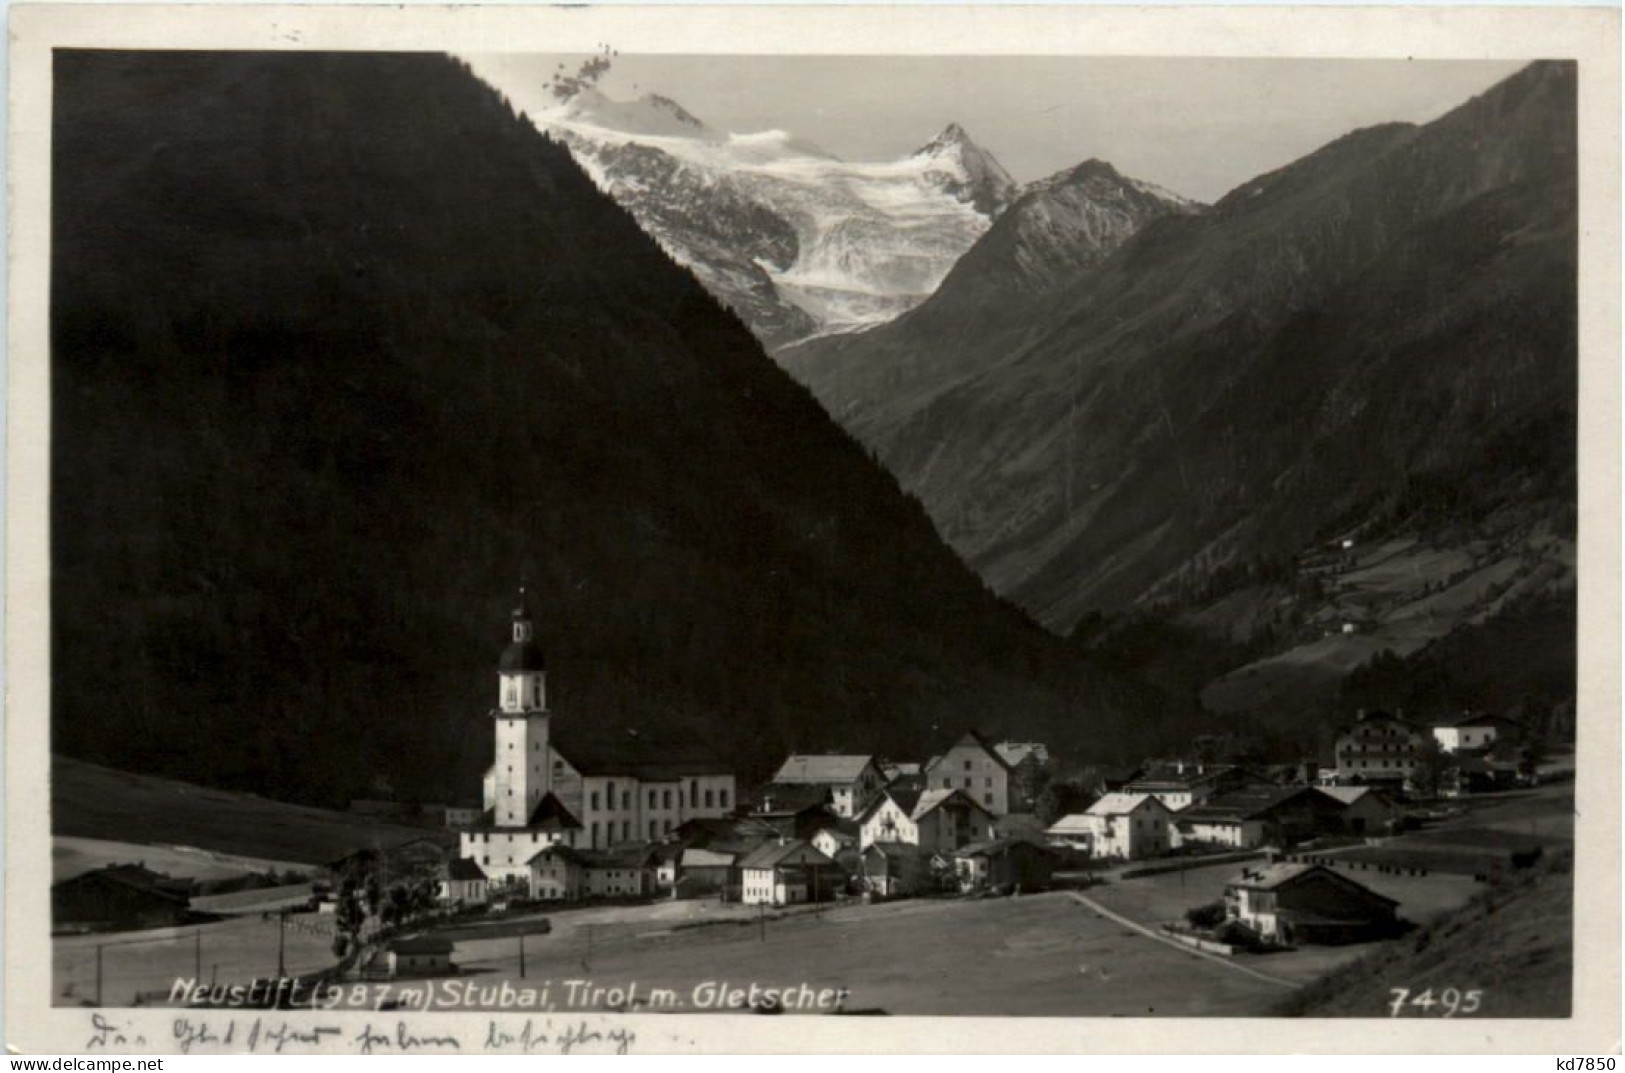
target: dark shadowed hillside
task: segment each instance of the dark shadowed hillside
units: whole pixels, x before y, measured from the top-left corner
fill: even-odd
[[[757,774],[789,746],[915,752],[935,745],[932,726],[1053,735],[1064,726],[1136,751],[1156,725],[1130,722],[1138,697],[1078,664],[1048,635],[992,596],[937,538],[923,510],[762,353],[754,339],[553,144],[454,61],[430,55],[57,52],[53,139],[53,748],[77,757],[282,796],[336,800],[384,775],[403,795],[476,795],[498,646],[520,571],[528,571],[560,718],[695,730]]]

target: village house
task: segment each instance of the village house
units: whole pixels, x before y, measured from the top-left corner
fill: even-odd
[[[189,917],[190,880],[176,879],[151,871],[142,864],[114,864],[87,872],[53,885],[51,889],[52,927],[56,930],[129,930],[172,926],[184,923]]]
[[[729,767],[699,743],[603,726],[596,720],[562,718],[555,723],[547,704],[545,663],[522,590],[511,623],[511,639],[497,660],[499,706],[491,712],[496,756],[484,779],[484,810],[476,822],[461,832],[459,855],[478,862],[495,883],[528,883],[528,863],[540,848],[556,844],[592,850],[645,838],[651,841],[668,836],[685,821],[698,817],[722,817],[737,807],[735,778]]]
[[[1401,788],[1415,771],[1423,738],[1422,732],[1414,725],[1386,712],[1361,710],[1354,722],[1342,728],[1337,735],[1335,749],[1336,778],[1339,784],[1379,784]]]
[[[1064,817],[1051,827],[1047,834],[1056,841],[1086,851],[1092,858],[1105,859],[1137,860],[1166,854],[1172,847],[1170,809],[1152,794],[1124,792],[1106,794],[1081,814]]]
[[[442,903],[454,906],[481,906],[487,902],[489,879],[478,864],[465,858],[453,858],[446,863],[439,884],[437,898]]]
[[[830,803],[836,816],[853,818],[865,809],[887,780],[875,758],[871,755],[793,754],[785,760],[764,792],[764,797],[779,788],[795,787],[828,789],[830,795]]]
[[[431,936],[416,936],[394,940],[387,945],[386,967],[389,977],[439,976],[452,974],[457,970],[451,959],[454,947],[452,941]]]
[[[840,891],[845,879],[833,860],[802,840],[788,840],[763,845],[739,861],[741,899],[742,903],[783,906],[827,899]]]
[[[898,762],[886,760],[881,760],[876,762],[880,768],[884,782],[888,784],[902,777],[917,777],[923,774],[923,765],[918,762]]]
[[[1490,754],[1460,756],[1440,774],[1439,796],[1454,798],[1475,794],[1497,792],[1513,789],[1520,784],[1520,763],[1516,760],[1498,758]]]
[[[1006,741],[997,744],[994,749],[1009,771],[1009,799],[1011,811],[1015,814],[1031,813],[1036,807],[1050,760],[1048,749],[1044,743]]]
[[[740,854],[732,851],[697,847],[683,847],[678,864],[678,876],[672,895],[678,898],[692,898],[724,893],[730,888],[730,881]]]
[[[1172,811],[1178,811],[1203,802],[1216,794],[1260,784],[1267,781],[1236,765],[1218,765],[1180,759],[1163,764],[1155,764],[1127,783],[1121,792],[1133,794],[1148,793],[1155,797]]]
[[[924,782],[927,788],[934,790],[958,789],[995,817],[1012,812],[1010,796],[1010,769],[994,748],[975,730],[968,732],[944,753],[928,762],[923,769]]]
[[[887,788],[859,819],[859,847],[864,848],[875,842],[902,842],[918,845],[933,852],[947,852],[971,842],[994,837],[994,814],[958,789],[936,789],[921,791]]]
[[[675,886],[679,874],[681,857],[685,847],[675,841],[652,846],[651,852],[655,865],[655,887],[658,892],[669,893]]]
[[[1398,903],[1333,870],[1320,865],[1284,862],[1246,869],[1227,885],[1225,896],[1226,916],[1248,927],[1268,942],[1287,944],[1338,944],[1387,937],[1397,928],[1396,910]]]
[[[1342,806],[1341,825],[1345,832],[1356,835],[1387,835],[1397,833],[1403,821],[1403,809],[1379,788],[1367,786],[1318,787],[1315,791],[1330,797]]]
[[[920,894],[930,889],[932,884],[932,853],[916,844],[883,841],[871,843],[862,850],[860,869],[864,885],[873,894],[880,897],[899,897]]]
[[[582,897],[584,889],[585,861],[580,852],[565,845],[554,844],[541,849],[528,861],[530,897],[535,900],[562,901],[574,901]]]
[[[1260,787],[1223,794],[1180,812],[1174,819],[1178,845],[1249,849],[1267,845],[1286,846],[1320,835],[1343,829],[1344,804],[1313,787]]]
[[[1096,834],[1099,826],[1092,817],[1082,813],[1076,813],[1064,816],[1055,821],[1045,832],[1046,841],[1051,845],[1073,849],[1089,856],[1093,856],[1093,848]]]
[[[860,837],[860,829],[856,820],[836,819],[819,824],[808,841],[826,855],[835,860],[844,850],[854,850],[858,848]]]
[[[833,793],[828,786],[805,785],[770,785],[759,792],[748,813],[748,818],[770,829],[773,837],[809,839],[821,827],[835,822],[840,818],[835,808]]]
[[[1433,735],[1442,751],[1450,753],[1486,750],[1500,742],[1509,741],[1517,742],[1523,737],[1521,724],[1507,717],[1490,714],[1470,715],[1432,728]]]
[[[954,851],[952,855],[961,890],[1034,891],[1046,889],[1050,884],[1056,864],[1056,857],[1050,850],[1023,839],[1000,839],[970,844]]]
[[[646,844],[632,844],[600,851],[582,851],[583,867],[583,894],[589,897],[647,897],[656,893],[656,873],[658,857],[653,846]]]

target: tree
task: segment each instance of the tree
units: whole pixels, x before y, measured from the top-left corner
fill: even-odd
[[[1429,733],[1422,737],[1410,778],[1411,784],[1420,796],[1437,796],[1444,773],[1452,764],[1452,758],[1442,750],[1437,740]]]
[[[1044,787],[1035,804],[1035,811],[1039,820],[1046,827],[1063,817],[1087,809],[1095,797],[1077,783],[1057,780],[1051,780]]]

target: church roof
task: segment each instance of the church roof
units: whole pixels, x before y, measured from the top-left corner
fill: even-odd
[[[533,810],[526,825],[522,828],[511,828],[517,830],[565,831],[582,829],[582,825],[555,795],[551,791],[542,797]],[[495,821],[495,809],[486,809],[478,821],[473,827],[481,829],[495,829],[500,827]]]
[[[525,640],[513,640],[503,651],[499,660],[499,673],[545,672],[545,661],[542,651],[532,638],[533,634],[528,627],[531,618],[526,588],[522,585],[518,593],[518,605],[511,614],[515,628],[514,637],[519,637],[518,624],[526,624]]]
[[[773,782],[779,784],[844,784],[857,781],[872,761],[872,755],[845,755],[793,754],[786,759],[774,777]]]
[[[499,660],[499,673],[537,673],[545,671],[545,659],[539,646],[533,641],[516,641],[509,644],[503,651]]]
[[[552,720],[549,733],[552,747],[582,775],[634,777],[646,781],[674,780],[686,776],[719,776],[733,774],[732,766],[705,742],[671,733],[607,727],[601,723],[567,716]]]

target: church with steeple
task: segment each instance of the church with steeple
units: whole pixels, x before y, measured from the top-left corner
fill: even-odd
[[[588,851],[663,839],[688,819],[727,816],[739,806],[734,775],[729,765],[703,744],[671,738],[649,728],[600,726],[586,712],[555,713],[549,709],[546,663],[523,586],[510,620],[507,641],[497,660],[498,706],[488,711],[495,756],[484,777],[483,812],[478,822],[460,832],[460,856],[476,862],[494,882],[527,880],[530,859],[546,847],[559,844]]]

